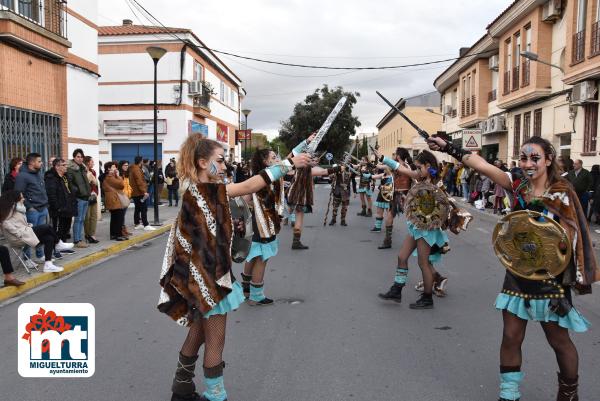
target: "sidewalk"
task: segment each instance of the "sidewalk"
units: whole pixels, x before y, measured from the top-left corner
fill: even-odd
[[[125,220],[129,231],[133,233],[129,240],[118,242],[109,239],[109,229],[110,215],[108,211],[102,214],[102,219],[97,222],[96,238],[101,242],[97,244],[90,244],[86,249],[74,248],[77,253],[70,255],[65,254],[62,259],[56,260],[55,264],[63,267],[65,271],[58,273],[42,273],[42,265],[38,266],[39,271],[31,270],[30,275],[14,256],[12,259],[16,277],[27,283],[21,287],[7,286],[0,287],[0,302],[26,292],[47,282],[57,279],[122,251],[131,246],[156,237],[170,230],[171,224],[175,218],[179,209],[175,207],[168,207],[166,202],[158,208],[160,219],[163,224],[154,231],[133,230],[133,202],[128,209],[125,218]],[[153,222],[153,209],[149,208],[148,213],[149,222]]]

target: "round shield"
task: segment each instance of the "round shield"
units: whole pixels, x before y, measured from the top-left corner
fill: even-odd
[[[446,225],[451,207],[446,194],[436,186],[429,182],[418,182],[408,191],[405,202],[406,214],[407,220],[413,224],[417,229],[426,230],[431,230],[445,227]]]
[[[554,278],[563,272],[569,264],[572,253],[571,243],[564,228],[553,219],[535,211],[525,210],[510,213],[502,218],[496,225],[493,235],[494,250],[500,261],[507,269],[517,276],[531,280],[546,280]]]

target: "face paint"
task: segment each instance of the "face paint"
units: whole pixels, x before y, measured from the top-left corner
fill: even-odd
[[[216,163],[216,162],[211,160],[209,171],[210,174],[213,175],[218,175],[218,167]]]

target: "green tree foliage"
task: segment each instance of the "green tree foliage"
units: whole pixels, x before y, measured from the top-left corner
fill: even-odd
[[[355,135],[357,129],[361,124],[357,117],[352,115],[352,111],[360,94],[356,92],[345,92],[341,86],[331,90],[326,84],[306,97],[302,103],[297,103],[290,118],[282,123],[278,136],[289,149],[293,149],[296,145],[309,136],[313,132],[317,132],[331,111],[342,96],[348,96],[348,101],[319,145],[318,152],[328,151],[334,155],[335,159],[340,159],[344,151],[349,149],[351,141],[349,137]]]
[[[368,146],[368,142],[366,137],[363,137],[362,142],[360,145],[358,152],[358,158],[360,159],[365,156],[368,156],[369,152]]]
[[[270,149],[277,153],[279,151],[280,156],[283,158],[287,157],[290,151],[286,144],[284,143],[280,137],[276,137],[276,138],[269,142],[269,145]]]

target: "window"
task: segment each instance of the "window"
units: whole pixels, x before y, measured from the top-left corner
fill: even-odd
[[[542,126],[542,109],[538,109],[534,111],[533,136],[537,136],[539,137],[541,136]]]
[[[515,67],[519,67],[520,60],[521,46],[521,42],[520,33],[517,33],[514,38],[515,51],[514,60],[514,65]]]
[[[596,150],[597,129],[598,123],[598,104],[596,103],[584,104],[584,139],[583,152],[595,152]]]
[[[39,0],[18,0],[18,13],[23,16],[27,18],[31,19],[38,22],[39,14]]]
[[[236,107],[235,100],[236,94],[234,90],[231,90],[230,93],[230,105],[233,109],[234,108]]]
[[[226,87],[223,81],[220,81],[220,101],[223,102],[225,101],[225,87]]]
[[[577,17],[577,24],[576,28],[578,33],[583,31],[585,30],[586,18],[587,4],[587,0],[578,0]]]
[[[525,50],[527,51],[531,51],[532,43],[532,34],[531,25],[530,27],[529,25],[525,27],[525,37],[526,43],[525,42],[526,47]]]
[[[503,85],[503,94],[506,95],[510,92],[511,78],[510,80],[511,75],[512,63],[512,45],[510,39],[505,42],[505,52],[506,56],[504,68]]]
[[[514,116],[514,122],[513,131],[514,129],[513,138],[513,158],[518,158],[520,149],[520,142],[521,120],[521,115],[519,114]]]
[[[531,125],[531,112],[527,112],[523,114],[523,142],[524,142],[529,139],[530,135]]]
[[[199,63],[196,61],[194,61],[193,72],[193,79],[194,81],[198,81],[203,80],[203,66]]]
[[[13,1],[11,0],[0,0],[0,5],[11,9],[15,6],[13,6]]]

